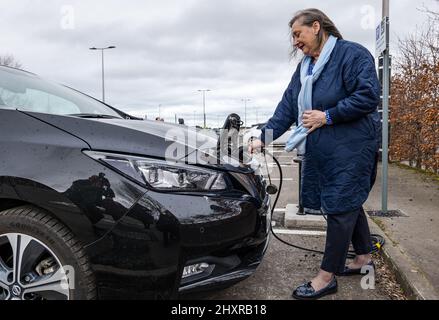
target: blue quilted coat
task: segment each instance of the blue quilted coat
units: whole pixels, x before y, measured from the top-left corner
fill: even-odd
[[[306,152],[303,163],[302,180],[302,205],[306,208],[323,211],[328,214],[344,213],[359,209],[367,199],[375,178],[377,153],[379,148],[381,127],[380,117],[377,111],[380,97],[380,85],[376,72],[374,59],[367,49],[356,43],[343,40],[338,40],[333,52],[320,77],[313,85],[313,110],[328,110],[334,125],[326,125],[310,134],[307,139]],[[300,88],[300,63],[273,116],[262,130],[262,142],[269,143],[264,133],[269,129],[273,130],[273,141],[281,136],[293,123],[297,124],[298,110],[297,101]]]

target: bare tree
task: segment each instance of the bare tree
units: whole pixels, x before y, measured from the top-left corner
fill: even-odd
[[[439,20],[439,12],[434,11],[430,9],[424,5],[422,9],[422,11],[426,13],[432,18],[436,20]],[[435,1],[439,3],[439,0],[437,0]]]
[[[414,165],[419,168],[423,168],[435,172],[439,171],[439,121],[439,14],[428,10],[424,10],[429,17],[425,26],[404,39],[399,39],[399,54],[396,63],[392,86],[391,110],[392,134],[391,156],[394,161],[409,161],[410,165]]]
[[[15,59],[13,55],[7,54],[9,55],[0,55],[0,65],[13,67],[16,68],[21,68],[22,65]]]

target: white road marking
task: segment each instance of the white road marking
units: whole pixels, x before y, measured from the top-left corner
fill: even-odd
[[[286,210],[286,208],[278,208],[273,211],[275,212],[285,212]]]
[[[276,234],[295,235],[301,235],[320,236],[325,236],[326,234],[327,233],[323,231],[309,230],[301,230],[279,229],[273,229],[273,230]]]
[[[295,164],[281,164],[281,167],[296,168],[299,166]],[[268,164],[268,167],[277,167],[277,164]]]
[[[280,165],[290,165],[294,163],[291,162],[282,162],[284,163],[280,162]],[[270,162],[272,163],[266,163],[269,165],[278,165],[274,162]]]

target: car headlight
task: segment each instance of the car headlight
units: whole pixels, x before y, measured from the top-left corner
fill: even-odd
[[[146,158],[114,154],[89,151],[84,151],[85,154],[94,159],[106,164],[117,171],[134,179],[141,184],[160,190],[167,191],[199,191],[222,190],[227,189],[227,184],[225,178],[224,173],[213,170],[192,166],[184,164]]]

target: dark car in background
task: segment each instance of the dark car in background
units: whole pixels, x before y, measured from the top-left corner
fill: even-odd
[[[189,142],[190,131],[174,139],[166,139],[168,132],[183,127],[166,123],[133,119],[124,113],[75,90],[43,80],[34,74],[12,68],[0,67],[0,300],[89,299],[175,299],[185,292],[212,289],[233,284],[251,275],[260,263],[268,245],[269,203],[265,181],[250,168],[242,164],[235,166],[213,162],[194,163],[187,160],[196,153],[203,152],[207,158],[206,142]],[[174,143],[185,150],[170,162],[166,158],[166,151]]]

